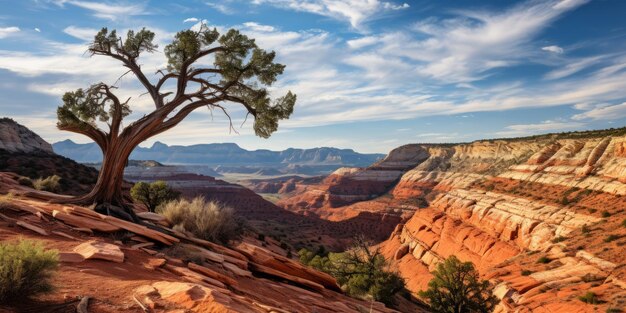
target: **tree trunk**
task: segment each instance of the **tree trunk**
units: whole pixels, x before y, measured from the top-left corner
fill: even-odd
[[[110,138],[109,142],[103,152],[103,159],[98,178],[96,183],[91,192],[83,196],[76,198],[71,202],[78,204],[96,204],[96,211],[104,214],[111,215],[135,222],[138,221],[131,204],[126,201],[122,190],[124,170],[131,152],[137,146],[133,144],[134,140],[128,140],[122,137]]]

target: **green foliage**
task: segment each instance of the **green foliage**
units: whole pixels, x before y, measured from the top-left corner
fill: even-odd
[[[226,243],[240,236],[242,230],[235,218],[233,209],[216,202],[208,202],[202,197],[196,197],[190,202],[184,199],[176,200],[168,202],[158,207],[157,211],[166,217],[171,224],[178,230],[190,232],[199,238],[214,242]]]
[[[599,302],[599,300],[594,292],[589,292],[582,296],[579,296],[578,299],[583,302],[590,304],[598,304]]]
[[[155,212],[156,208],[163,203],[177,199],[180,195],[179,192],[171,188],[163,181],[156,181],[151,183],[141,182],[136,183],[131,189],[130,192],[133,199],[145,205],[150,212]]]
[[[607,211],[603,211],[601,214],[601,215],[603,218],[607,218],[611,216],[611,214]]]
[[[618,235],[612,234],[608,236],[604,239],[604,242],[611,242],[620,238]]]
[[[429,288],[419,294],[429,300],[431,308],[434,312],[456,313],[483,312],[491,312],[499,300],[492,293],[492,288],[488,281],[479,279],[479,274],[471,262],[462,262],[454,256],[451,256],[438,265],[436,271],[433,273],[434,277],[428,284]]]
[[[592,214],[598,211],[596,210],[598,209],[593,208],[589,208],[588,211],[591,215]]]
[[[559,236],[555,237],[552,241],[552,243],[558,243],[566,240],[567,238],[562,236]]]
[[[533,273],[532,271],[528,270],[522,270],[521,273],[522,276],[528,276]]]
[[[107,99],[103,93],[103,88],[109,88],[102,83],[91,85],[87,90],[81,89],[74,91],[67,92],[62,96],[63,105],[57,108],[57,113],[58,121],[57,126],[60,128],[67,128],[74,127],[84,131],[91,127],[96,127],[96,121],[105,122],[109,122],[110,118],[115,114],[115,106],[110,105],[107,110],[107,104],[111,104],[110,99]],[[126,117],[131,113],[131,109],[127,103],[120,103],[121,116]]]
[[[50,279],[54,271],[58,265],[58,254],[56,250],[45,250],[43,244],[39,242],[26,240],[21,240],[18,242],[0,242],[0,303],[8,302],[18,300],[22,300],[36,294],[47,292],[52,290]]]
[[[388,305],[394,305],[394,295],[400,291],[404,290],[405,284],[404,279],[394,272],[389,269],[389,265],[385,258],[381,255],[379,250],[371,250],[366,242],[362,239],[357,239],[353,248],[345,252],[339,253],[329,253],[321,245],[319,250],[320,254],[315,253],[306,249],[302,249],[298,252],[301,262],[319,270],[333,275],[344,291],[349,295],[355,297],[371,296],[374,300],[383,302]]]
[[[543,256],[544,257],[540,257],[537,261],[537,263],[546,264],[551,262],[552,260],[547,257]]]
[[[44,179],[42,178],[37,179],[33,182],[34,188],[38,190],[52,192],[56,192],[60,191],[60,185],[61,177],[57,175],[53,175]]]

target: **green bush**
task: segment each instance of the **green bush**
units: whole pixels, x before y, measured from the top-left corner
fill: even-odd
[[[593,292],[587,292],[585,295],[581,296],[578,297],[579,300],[586,303],[591,304],[598,304],[599,302],[599,301],[595,293]]]
[[[552,241],[552,243],[558,243],[566,240],[567,238],[562,236],[559,236],[555,237]]]
[[[532,271],[528,270],[522,270],[521,273],[522,276],[528,276],[533,273]]]
[[[45,178],[39,178],[32,182],[35,189],[43,191],[54,192],[59,192],[60,190],[60,183],[61,177],[57,175],[53,175],[43,179]]]
[[[592,214],[598,211],[596,210],[598,209],[593,208],[589,208],[588,211],[588,212]]]
[[[166,217],[169,222],[173,225],[175,229],[190,232],[199,238],[214,242],[227,243],[231,240],[238,238],[242,232],[242,227],[235,218],[233,209],[216,202],[208,202],[202,197],[197,197],[190,201],[183,199],[168,202],[158,207],[157,211]]]
[[[603,211],[601,214],[601,215],[603,218],[607,218],[611,216],[611,214],[607,211]]]
[[[429,300],[431,310],[435,312],[491,312],[499,300],[492,293],[492,287],[488,281],[479,279],[479,274],[471,262],[462,262],[454,256],[451,256],[443,262],[437,265],[437,269],[433,272],[434,278],[429,282],[427,291],[421,291],[419,295]]]
[[[581,227],[581,232],[584,234],[586,234],[590,232],[590,229],[589,228],[586,224]]]
[[[171,188],[163,181],[156,181],[151,183],[141,182],[136,183],[130,190],[131,195],[134,200],[145,205],[150,212],[155,212],[158,206],[168,201],[176,200],[180,196],[179,192]]]
[[[537,261],[537,263],[546,264],[551,262],[552,260],[547,257],[543,256],[545,257],[540,257]]]
[[[43,244],[39,242],[27,240],[21,240],[17,242],[4,242],[0,243],[0,303],[10,302],[23,299],[37,294],[52,291],[52,286],[50,280],[54,270],[58,267],[58,252],[55,250],[45,250]]]
[[[362,297],[366,295],[371,296],[374,300],[382,302],[388,305],[392,305],[395,303],[394,296],[405,288],[405,280],[395,272],[391,271],[388,263],[379,250],[371,250],[369,243],[360,238],[355,241],[354,247],[345,252],[339,253],[331,253],[321,246],[316,253],[303,248],[298,252],[301,262],[319,270],[330,274],[334,276],[339,284],[346,293],[353,297]]]
[[[618,237],[620,236],[612,234],[608,236],[604,239],[604,242],[611,242],[620,238]]]

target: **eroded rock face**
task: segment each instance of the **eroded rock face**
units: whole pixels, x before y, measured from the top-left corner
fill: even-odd
[[[625,251],[623,239],[608,241],[607,236],[612,233],[616,239],[626,235],[626,229],[619,225],[626,216],[624,211],[626,190],[626,136],[596,135],[546,136],[528,139],[483,141],[454,145],[407,145],[392,151],[387,158],[367,168],[338,171],[319,184],[309,186],[305,192],[283,201],[282,206],[297,212],[314,212],[324,218],[339,220],[367,210],[381,217],[395,211],[401,224],[380,247],[407,280],[408,287],[413,291],[424,290],[431,277],[430,273],[440,261],[452,255],[475,264],[481,273],[498,285],[497,294],[502,300],[498,312],[530,311],[570,312],[574,310],[585,312],[594,308],[576,300],[583,290],[592,289],[611,307],[626,299],[624,285],[626,270],[621,270]],[[382,182],[386,183],[383,193],[375,189]],[[536,261],[543,256],[547,257],[547,264]],[[339,196],[344,202],[332,201]]]
[[[36,134],[25,127],[8,118],[0,118],[0,149],[6,150],[10,152],[20,152],[29,153],[39,151],[52,154],[53,152],[51,145]]]
[[[90,241],[81,244],[74,248],[74,252],[80,255],[85,259],[96,259],[109,261],[118,263],[122,263],[124,260],[124,253],[120,250],[119,246],[112,244],[103,242],[95,241]]]

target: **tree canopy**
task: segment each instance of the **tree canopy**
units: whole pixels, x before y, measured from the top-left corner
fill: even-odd
[[[279,120],[287,118],[292,114],[296,96],[290,92],[274,100],[270,99],[268,89],[284,71],[285,66],[274,62],[275,55],[273,51],[268,52],[258,47],[255,40],[233,29],[221,35],[215,30],[203,25],[197,30],[184,30],[177,33],[172,42],[165,47],[164,51],[167,62],[166,68],[158,71],[161,77],[153,84],[139,66],[138,59],[143,53],[155,52],[159,47],[154,43],[155,34],[146,28],[138,31],[129,30],[124,39],[115,31],[104,28],[96,34],[88,50],[90,54],[109,57],[120,61],[122,65],[135,75],[153,99],[155,110],[133,124],[138,128],[152,126],[144,135],[149,138],[175,126],[193,111],[201,107],[221,110],[230,119],[227,107],[223,103],[241,104],[254,119],[254,131],[259,137],[267,138],[277,129]],[[113,93],[117,87],[100,82],[83,89],[68,92],[62,97],[63,105],[58,108],[58,125],[60,129],[80,133],[91,138],[102,146],[106,141],[106,136],[130,133],[128,126],[124,131],[119,129],[121,120],[131,113],[131,99],[122,101]],[[210,56],[214,57],[212,66],[198,65],[197,61]],[[97,121],[109,124],[109,132],[98,129]],[[172,79],[175,88],[165,88]],[[189,86],[196,86],[192,91]]]
[[[498,301],[496,297],[492,294],[492,289],[488,281],[479,279],[479,275],[471,262],[462,262],[454,256],[451,256],[443,262],[437,265],[437,269],[433,273],[434,277],[428,284],[429,288],[425,291],[419,293],[421,296],[428,299],[432,310],[438,313],[484,313],[491,312]]]

